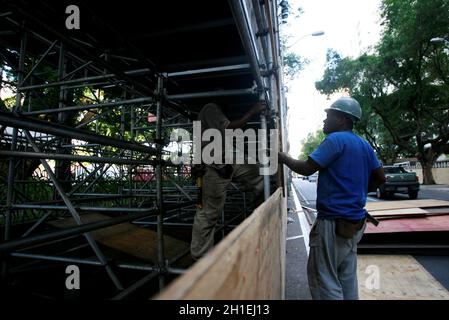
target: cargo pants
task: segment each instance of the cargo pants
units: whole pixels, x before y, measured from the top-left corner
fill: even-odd
[[[248,164],[233,165],[233,172],[231,178],[227,179],[220,177],[215,169],[208,166],[203,177],[203,187],[202,192],[203,204],[203,208],[197,208],[192,231],[191,252],[192,257],[195,261],[207,253],[214,245],[214,239],[215,227],[221,215],[224,205],[226,197],[226,190],[231,181],[240,181],[244,183],[245,189],[252,192],[254,205],[257,206],[263,202],[263,177],[259,173],[259,166]]]
[[[353,238],[348,239],[338,236],[335,231],[336,227],[335,220],[317,218],[310,232],[309,244],[310,248],[307,270],[309,286],[313,300],[358,300],[357,261],[357,244],[361,239],[366,226],[366,221],[361,229],[355,234]]]

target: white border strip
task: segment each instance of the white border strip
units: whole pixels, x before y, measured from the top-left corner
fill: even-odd
[[[311,204],[310,203],[306,197],[304,195],[299,189],[295,188],[295,190],[299,193],[305,203],[306,202],[307,204]],[[292,183],[293,185],[293,182]],[[296,197],[296,194],[295,195]]]
[[[308,221],[306,217],[305,216],[298,198],[296,194],[296,188],[293,183],[291,183],[293,198],[294,202],[297,209],[296,211],[301,228],[305,245],[307,255],[309,255],[309,240],[310,226]]]
[[[286,240],[293,240],[305,237],[302,235],[297,235],[299,236],[295,236],[287,238]]]

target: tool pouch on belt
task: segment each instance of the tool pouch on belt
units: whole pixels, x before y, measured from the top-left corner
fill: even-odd
[[[357,232],[362,228],[364,224],[365,218],[361,219],[362,220],[355,221],[339,218],[337,219],[336,220],[336,234],[341,237],[348,239],[352,239]]]

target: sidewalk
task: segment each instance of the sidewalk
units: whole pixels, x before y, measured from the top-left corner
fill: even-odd
[[[449,192],[449,185],[445,184],[427,185],[422,185],[421,183],[420,188],[422,190],[429,190],[444,191]]]
[[[293,193],[296,193],[293,184],[287,200],[287,206],[288,210],[287,215],[288,219],[287,224],[286,257],[285,300],[310,300],[311,298],[307,278],[308,242],[308,235],[310,227],[305,219],[305,217],[299,202],[295,200]]]

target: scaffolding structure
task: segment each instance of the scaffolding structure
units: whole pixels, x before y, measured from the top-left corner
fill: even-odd
[[[192,124],[203,104],[217,98],[226,98],[232,108],[230,114],[238,117],[261,98],[267,101],[269,108],[259,119],[253,119],[249,126],[265,129],[278,128],[280,148],[284,147],[285,102],[281,72],[277,4],[274,0],[221,0],[214,3],[210,17],[203,17],[200,10],[208,1],[198,1],[193,4],[180,1],[154,5],[145,20],[139,1],[131,1],[128,11],[121,12],[121,7],[104,1],[80,2],[81,30],[68,30],[64,24],[66,7],[72,3],[62,1],[56,5],[48,1],[3,1],[0,10],[0,28],[1,86],[15,92],[15,97],[0,113],[0,163],[2,192],[0,202],[3,238],[0,243],[1,279],[4,289],[17,274],[45,262],[92,266],[103,269],[114,286],[109,298],[124,299],[150,281],[157,279],[159,290],[163,289],[171,276],[184,272],[176,263],[188,254],[188,249],[176,256],[167,256],[164,238],[167,228],[187,229],[192,226],[195,210],[197,190],[190,178],[191,163],[176,165],[170,162],[170,153],[192,147],[169,142],[169,134],[173,128],[183,128],[191,132]],[[92,235],[93,231],[115,226],[127,222],[156,230],[157,261],[152,264],[123,261],[108,257]],[[247,197],[238,184],[232,184],[217,232],[222,236],[251,212]],[[284,184],[282,171],[277,177],[264,176],[265,200],[273,190],[269,183]],[[120,277],[120,269],[141,271],[140,279],[126,284]],[[77,225],[61,229],[48,229],[48,221],[70,219]],[[75,241],[58,253],[47,248],[82,237],[84,242]],[[83,217],[91,213],[102,214],[106,219],[87,223]],[[95,254],[88,258],[76,253],[87,248]],[[267,153],[269,137],[265,136],[262,142]]]

